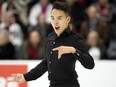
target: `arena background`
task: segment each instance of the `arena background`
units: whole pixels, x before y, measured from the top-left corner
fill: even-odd
[[[27,72],[41,62],[44,57],[45,53],[45,51],[46,39],[49,33],[53,31],[53,29],[50,24],[50,14],[53,3],[55,0],[0,0],[0,87],[48,87],[49,85],[48,77],[47,79],[48,74],[47,72],[41,77],[34,81],[32,81],[18,85],[17,83],[8,82],[7,80],[11,78],[11,74],[20,73],[25,73]],[[71,29],[73,32],[81,34],[85,41],[88,47],[88,50],[91,55],[94,59],[95,63],[95,68],[92,70],[90,70],[83,68],[81,64],[77,61],[76,64],[76,69],[77,73],[79,76],[78,80],[79,80],[81,87],[116,87],[116,0],[58,0],[59,1],[66,2],[68,6],[69,5],[71,12],[72,20],[70,24]],[[34,48],[35,43],[36,44],[36,48]]]

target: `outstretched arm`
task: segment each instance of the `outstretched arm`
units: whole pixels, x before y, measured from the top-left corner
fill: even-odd
[[[45,57],[40,64],[39,64],[34,68],[28,72],[24,74],[14,74],[10,75],[12,76],[12,79],[8,81],[10,82],[14,82],[15,81],[19,83],[24,83],[22,82],[34,80],[38,78],[44,74],[47,70],[47,58]]]
[[[47,60],[46,56],[40,64],[39,64],[34,68],[28,72],[24,74],[24,77],[26,81],[29,81],[34,80],[38,78],[44,74],[47,70]]]

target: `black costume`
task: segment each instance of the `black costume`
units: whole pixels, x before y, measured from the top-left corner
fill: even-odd
[[[50,87],[80,87],[77,78],[78,76],[75,70],[75,64],[76,60],[79,60],[82,65],[86,68],[91,69],[94,67],[94,63],[93,59],[88,52],[88,51],[83,39],[82,40],[81,36],[72,32],[69,27],[59,36],[57,36],[55,32],[50,33],[47,39],[46,55],[42,62],[39,64],[33,69],[29,72],[23,75],[25,76],[26,81],[34,80],[41,76],[42,75],[47,71],[48,71],[48,77],[50,81]],[[71,53],[67,54],[63,54],[61,58],[62,59],[58,59],[58,51],[52,51],[53,48],[59,47],[60,46],[71,46],[76,48],[77,52],[78,53],[73,54]]]

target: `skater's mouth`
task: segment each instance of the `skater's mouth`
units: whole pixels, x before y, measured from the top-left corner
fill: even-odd
[[[55,27],[56,31],[57,30],[61,27]]]

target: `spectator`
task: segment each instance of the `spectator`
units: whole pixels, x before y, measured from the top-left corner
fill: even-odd
[[[69,11],[71,11],[72,21],[74,26],[76,26],[78,24],[79,25],[80,24],[87,19],[87,14],[85,13],[85,9],[84,5],[80,4],[82,3],[77,2],[74,0],[66,0],[66,1],[69,6],[71,10]],[[71,2],[71,3],[70,4],[70,2]]]
[[[8,0],[2,4],[2,10],[1,14],[2,22],[6,21],[5,20],[5,16],[7,11],[9,10],[15,13],[13,14],[16,15],[17,15],[18,11],[13,1],[14,0]]]
[[[65,0],[68,6],[71,7],[72,7],[72,6],[75,2],[75,0]]]
[[[9,39],[9,36],[7,31],[5,30],[0,30],[0,59],[5,59],[3,60],[8,59],[14,59],[15,57],[15,51],[14,47],[11,43]]]
[[[15,5],[18,11],[17,14],[19,17],[20,18],[16,19],[20,21],[22,25],[27,26],[28,22],[28,19],[27,14],[28,16],[27,11],[28,9],[27,8],[28,2],[31,0],[13,0],[13,2]]]
[[[106,47],[107,48],[108,48],[110,40],[110,27],[109,23],[105,22],[101,22],[103,21],[99,22],[98,21],[97,28],[96,29],[102,41],[102,42]]]
[[[1,17],[2,5],[5,0],[0,0],[0,23],[1,21]]]
[[[101,43],[99,35],[96,31],[90,31],[87,38],[87,43],[89,47],[89,51],[91,55],[93,58],[98,60],[99,59],[107,59],[107,52],[105,46]]]
[[[21,44],[22,46],[23,38],[23,33],[22,35],[21,26],[20,28],[19,24],[16,23],[12,13],[13,12],[9,11],[7,13],[6,11],[5,20],[5,21],[0,24],[0,29],[4,29],[8,30],[9,34],[9,38],[12,43],[15,47],[16,53],[17,51],[17,54],[20,49]]]
[[[45,14],[40,14],[38,18],[37,19],[38,23],[36,27],[37,27],[40,33],[41,37],[46,38],[47,38],[48,34],[50,33],[52,29],[49,29],[49,24],[47,24],[45,20],[46,18]]]
[[[84,21],[80,24],[78,25],[77,23],[76,28],[76,33],[77,33],[81,34],[84,39],[86,39],[89,32],[89,23],[87,19],[86,21]]]
[[[95,4],[94,5],[97,10],[97,17],[100,21],[104,21],[111,22],[112,20],[113,14],[116,13],[116,11],[114,9],[115,7],[109,3],[109,0],[100,0]]]
[[[39,33],[38,30],[34,30],[34,28],[29,34],[29,39],[26,41],[24,43],[21,50],[19,57],[21,59],[42,59],[44,55],[44,44],[41,43],[41,38]]]
[[[46,22],[49,23],[50,23],[50,13],[52,8],[52,4],[49,3],[49,0],[39,0],[38,3],[33,6],[30,12],[29,17],[29,22],[31,25],[32,26],[38,25],[37,24],[37,19],[38,15],[42,14],[41,13],[45,14],[46,18]]]
[[[70,8],[70,12],[72,17],[72,22],[71,20],[72,26],[72,30],[77,33],[82,34],[83,37],[86,38],[88,33],[88,28],[89,30],[88,26],[89,28],[88,23],[88,17],[85,11],[85,9],[84,5],[83,5],[79,2],[78,2],[75,0],[65,0],[67,4]]]
[[[89,52],[94,59],[100,59],[101,53],[99,47],[98,48],[99,42],[99,36],[97,32],[95,31],[91,31],[88,35],[87,42],[89,46],[90,47]]]
[[[47,17],[45,13],[41,13],[37,16],[36,21],[37,19],[37,24],[34,26],[30,26],[28,30],[31,31],[33,29],[35,29],[39,31],[40,33],[41,39],[42,37],[42,41],[45,45],[46,43],[46,39],[48,35],[52,30],[52,28],[51,28],[49,23],[46,22],[46,17]]]
[[[1,11],[2,16],[1,14],[2,20],[3,23],[5,20],[5,15],[8,10],[12,11],[13,12],[13,16],[14,16],[17,22],[21,23],[22,26],[22,24],[27,25],[27,21],[28,23],[27,18],[27,7],[26,7],[28,0],[7,0],[7,1],[3,3],[2,8],[2,13]]]
[[[92,29],[96,29],[97,24],[98,20],[96,15],[97,13],[97,8],[96,10],[95,6],[90,6],[87,10],[87,14],[89,18],[89,22],[90,32]]]
[[[15,17],[15,22],[17,22],[20,26],[22,30],[23,34],[24,32],[24,37],[26,37],[27,29],[28,22],[27,9],[27,5],[30,0],[8,0],[4,3],[3,3],[2,7],[1,16],[2,19],[1,19],[3,23],[5,20],[5,16],[7,11],[12,11],[13,15],[14,19]]]
[[[41,13],[37,18],[37,24],[34,28],[32,27],[29,28],[29,32],[30,31],[33,29],[37,29],[40,33],[40,37],[41,35],[42,41],[44,41],[45,42],[48,35],[52,30],[52,28],[49,28],[50,25],[46,23],[45,18],[46,20],[46,18],[45,14]]]

